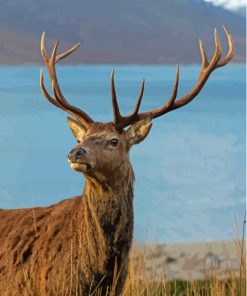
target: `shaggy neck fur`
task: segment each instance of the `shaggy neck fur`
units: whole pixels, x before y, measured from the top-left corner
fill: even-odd
[[[82,208],[78,218],[82,218],[81,222],[83,226],[81,236],[84,240],[79,243],[83,246],[81,249],[83,258],[87,257],[87,260],[84,259],[82,269],[87,271],[86,278],[91,281],[93,274],[95,279],[95,283],[102,281],[103,276],[106,284],[112,285],[114,267],[118,273],[124,274],[118,278],[121,282],[125,280],[126,272],[128,264],[128,256],[131,245],[133,233],[133,192],[134,174],[131,166],[129,162],[124,162],[113,172],[109,175],[104,174],[104,178],[100,176],[88,176],[86,179],[86,184],[82,201]],[[94,274],[97,269],[97,275]]]

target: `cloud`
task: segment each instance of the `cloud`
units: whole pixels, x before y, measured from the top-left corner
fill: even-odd
[[[241,8],[246,7],[246,1],[244,0],[203,0],[206,2],[210,2],[217,6],[222,6],[226,8],[231,10],[235,10]]]

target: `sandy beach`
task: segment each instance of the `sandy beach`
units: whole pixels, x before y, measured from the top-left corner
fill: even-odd
[[[216,276],[220,278],[224,278],[227,276],[237,275],[239,271],[241,248],[241,241],[236,241],[215,241],[196,243],[159,244],[151,244],[153,245],[135,243],[132,250],[132,261],[134,269],[142,269],[142,276],[149,278],[158,279],[164,278],[167,279],[181,279],[188,280],[201,279],[212,276]]]

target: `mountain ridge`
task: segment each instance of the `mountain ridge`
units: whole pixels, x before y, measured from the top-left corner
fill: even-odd
[[[69,3],[63,0],[35,2],[31,0],[10,0],[1,4],[0,19],[0,39],[3,45],[0,49],[0,64],[40,63],[39,45],[41,33],[46,32],[48,48],[56,38],[60,40],[61,50],[66,49],[75,43],[82,42],[81,49],[64,62],[71,63],[83,63],[104,64],[108,63],[131,64],[190,63],[200,62],[198,39],[203,38],[209,57],[212,53],[214,48],[213,31],[215,27],[218,29],[224,50],[227,46],[225,37],[221,28],[221,24],[226,24],[234,37],[236,45],[235,62],[245,62],[245,18],[234,13],[212,5],[201,0],[155,0],[151,2],[147,0],[127,0],[120,2],[108,0],[103,4],[98,0],[84,1],[74,0]]]

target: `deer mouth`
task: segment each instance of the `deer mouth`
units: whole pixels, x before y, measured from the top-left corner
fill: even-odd
[[[73,170],[86,173],[92,170],[92,166],[91,165],[87,163],[71,162],[70,161],[70,165]]]

